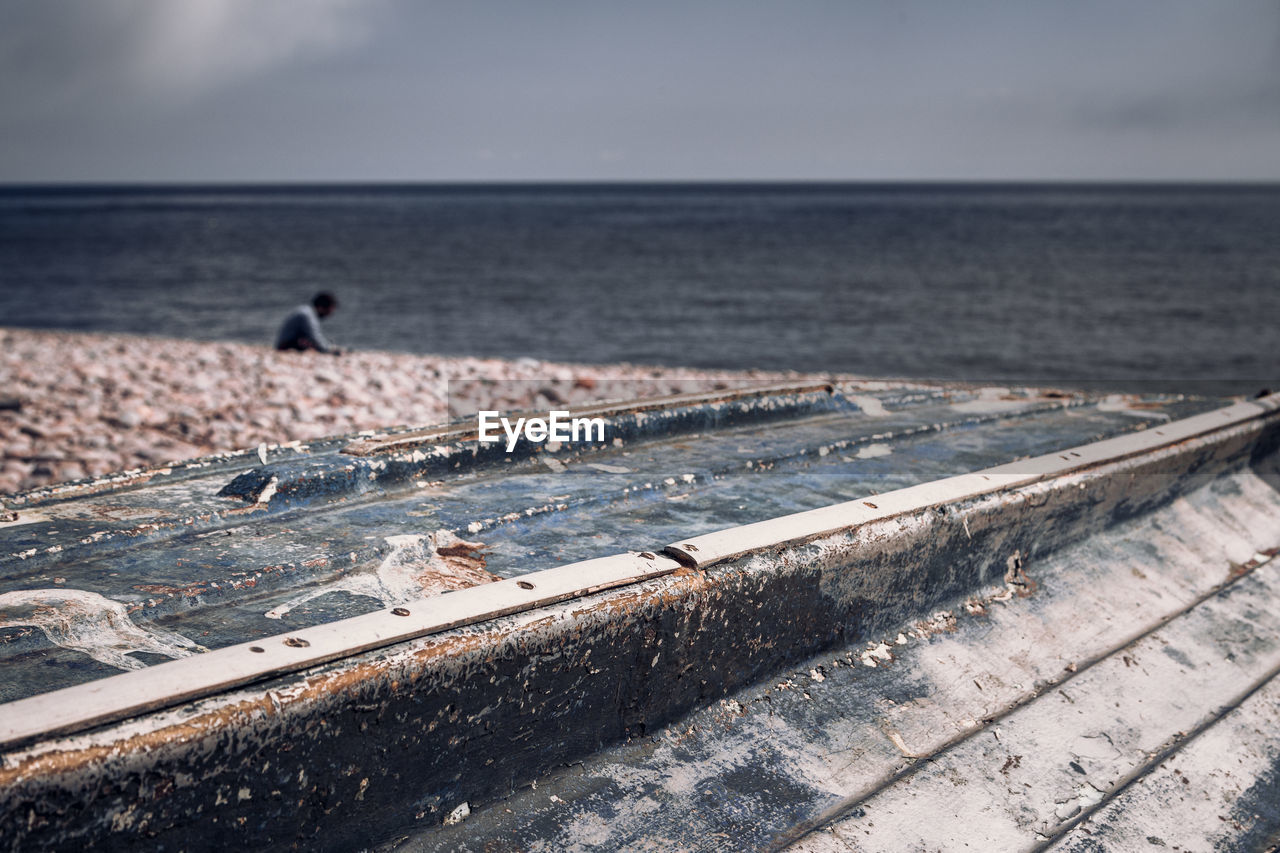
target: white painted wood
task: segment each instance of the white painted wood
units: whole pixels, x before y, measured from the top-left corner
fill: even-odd
[[[1257,400],[1239,403],[1221,409],[1125,435],[898,490],[682,540],[668,545],[664,550],[687,565],[703,568],[756,551],[828,535],[869,522],[1027,485],[1106,464],[1114,463],[1196,438],[1202,438],[1267,418],[1280,408],[1280,393]]]
[[[1232,712],[1115,797],[1047,849],[1055,853],[1083,853],[1087,851],[1160,849],[1150,838],[1160,839],[1165,850],[1208,851],[1247,849],[1239,839],[1258,822],[1253,810],[1258,801],[1240,803],[1254,785],[1266,792],[1270,776],[1280,761],[1280,739],[1259,736],[1280,730],[1280,679],[1273,678]]]
[[[972,735],[921,765],[918,771],[892,781],[871,796],[848,802],[841,818],[797,843],[792,849],[803,851],[839,850],[849,840],[872,850],[1026,850],[1068,831],[1125,786],[1206,730],[1280,673],[1280,617],[1273,605],[1280,588],[1280,575],[1268,564],[1243,578],[1228,591],[1210,597],[1156,630],[1092,665],[999,720],[975,729]]]
[[[0,705],[0,748],[12,747],[40,737],[67,733],[172,705],[265,678],[299,670],[380,647],[589,594],[609,588],[665,575],[680,568],[678,563],[668,558],[649,554],[622,554],[566,565],[432,597],[359,616],[211,651]]]

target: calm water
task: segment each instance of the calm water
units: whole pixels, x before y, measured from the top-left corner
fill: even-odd
[[[1280,187],[889,185],[486,186],[0,189],[0,325],[152,333],[193,338],[269,342],[283,313],[319,288],[337,292],[343,307],[325,324],[335,342],[349,347],[572,360],[851,371],[863,374],[1071,382],[1090,380],[1232,380],[1241,386],[1276,385],[1280,307]]]

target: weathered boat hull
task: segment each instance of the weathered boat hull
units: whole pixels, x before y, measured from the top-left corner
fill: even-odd
[[[494,453],[457,428],[332,445],[267,465],[248,457],[121,490],[90,486],[17,500],[3,595],[41,592],[57,611],[75,589],[116,603],[141,640],[116,621],[114,640],[57,645],[58,631],[11,626],[9,703],[0,706],[0,836],[13,847],[128,843],[175,849],[220,845],[453,849],[766,849],[793,843],[802,849],[1087,848],[1101,838],[1123,848],[1135,837],[1247,850],[1280,827],[1272,794],[1280,744],[1262,724],[1275,720],[1280,631],[1272,556],[1280,546],[1279,401],[1136,400],[875,385],[854,389],[790,388],[602,410],[612,429],[604,445]],[[472,570],[482,541],[493,580],[424,598],[423,573]],[[1222,807],[1193,815],[1169,797],[1207,791]],[[412,568],[416,594],[396,586],[402,568]],[[36,581],[62,577],[63,600]],[[118,674],[121,658],[151,665]]]

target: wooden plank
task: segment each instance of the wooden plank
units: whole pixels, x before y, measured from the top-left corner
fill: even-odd
[[[1238,404],[1122,436],[890,492],[672,542],[663,550],[686,565],[702,568],[758,551],[828,535],[870,522],[1014,488],[1151,453],[1191,439],[1209,436],[1270,417],[1280,406],[1280,393],[1257,400]]]
[[[1275,801],[1273,797],[1275,768],[1280,765],[1280,739],[1260,735],[1280,731],[1280,679],[1271,679],[1232,712],[1139,779],[1047,848],[1051,853],[1087,853],[1091,851],[1155,849],[1161,846],[1150,839],[1159,840],[1167,850],[1250,850],[1274,841]]]
[[[582,596],[614,587],[665,575],[679,568],[675,560],[648,553],[622,554],[575,563],[428,598],[352,618],[248,642],[0,705],[0,748],[11,748],[47,736],[70,733],[176,704],[254,682],[389,645]]]
[[[1267,565],[1128,646],[1089,666],[1059,685],[894,780],[871,796],[842,803],[839,819],[797,842],[791,849],[813,853],[846,849],[846,842],[855,840],[862,850],[1032,849],[1071,830],[1133,782],[1185,747],[1280,674],[1280,617],[1273,606],[1280,584],[1275,567]],[[1176,764],[1190,776],[1235,768],[1218,754],[1203,754],[1204,763],[1193,764],[1187,753]]]

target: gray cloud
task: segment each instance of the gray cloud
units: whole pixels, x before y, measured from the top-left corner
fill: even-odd
[[[1280,129],[1280,86],[1261,85],[1222,93],[1199,91],[1154,93],[1143,95],[1119,97],[1109,101],[1081,101],[1063,118],[1073,125],[1104,131],[1133,132],[1174,132],[1196,127],[1212,126],[1223,131],[1247,131],[1251,129]]]
[[[76,179],[261,180],[891,178],[1280,178],[1280,4],[1272,0],[1090,0],[1046,5],[1009,0],[862,2],[807,0],[773,3],[582,0],[100,0],[0,0],[7,28],[0,36],[0,180]],[[1222,158],[1218,136],[1232,134],[1230,161]]]
[[[304,4],[280,0],[40,0],[4,3],[5,32],[0,41],[0,99],[8,111],[37,118],[63,115],[72,112],[158,101],[164,105],[183,101],[228,84],[260,75],[275,67],[311,55],[351,48],[361,43],[370,31],[365,21],[369,0],[309,0]]]

